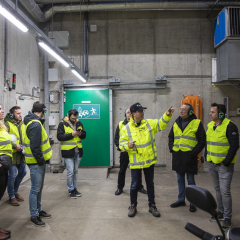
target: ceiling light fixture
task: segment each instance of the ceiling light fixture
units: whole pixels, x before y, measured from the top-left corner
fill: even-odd
[[[29,29],[18,20],[13,15],[0,5],[0,13],[11,22],[21,30],[24,32],[27,32]]]
[[[50,54],[60,62],[66,67],[69,67],[69,64],[62,58],[53,50],[47,45],[43,42],[41,41],[37,43],[39,44],[39,45]]]
[[[73,74],[79,78],[79,79],[85,83],[87,81],[83,78],[85,77],[83,77],[74,69],[71,70]]]

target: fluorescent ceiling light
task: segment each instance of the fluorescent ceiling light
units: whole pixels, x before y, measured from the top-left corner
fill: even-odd
[[[74,69],[70,70],[72,71],[74,75],[76,75],[79,79],[85,83],[87,81]]]
[[[43,42],[38,42],[39,45],[49,53],[55,58],[63,64],[64,66],[69,67],[69,64],[62,58],[53,50],[47,45]]]
[[[16,18],[4,8],[0,5],[0,13],[11,22],[21,30],[24,32],[27,32],[29,29],[18,20],[16,19],[18,18]]]

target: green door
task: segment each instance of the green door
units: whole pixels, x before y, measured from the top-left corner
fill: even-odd
[[[83,157],[80,163],[80,166],[110,166],[110,131],[109,98],[109,90],[66,90],[66,100],[64,104],[64,114],[66,115],[70,109],[75,108],[79,113],[78,119],[82,122],[84,127],[86,131],[86,138],[82,140],[83,150]]]

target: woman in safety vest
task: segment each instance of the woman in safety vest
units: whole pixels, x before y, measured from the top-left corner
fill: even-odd
[[[8,177],[8,170],[11,165],[12,151],[11,137],[9,135],[7,131],[6,127],[1,121],[4,117],[4,112],[1,105],[0,106],[0,201],[6,189]],[[0,229],[0,239],[6,239],[10,238],[10,236],[11,232],[9,230],[5,230],[1,228]]]

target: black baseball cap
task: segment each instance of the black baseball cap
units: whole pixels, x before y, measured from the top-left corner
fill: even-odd
[[[130,107],[130,112],[132,113],[137,111],[141,111],[148,108],[144,107],[141,107],[143,106],[139,103],[136,103],[134,104]]]

